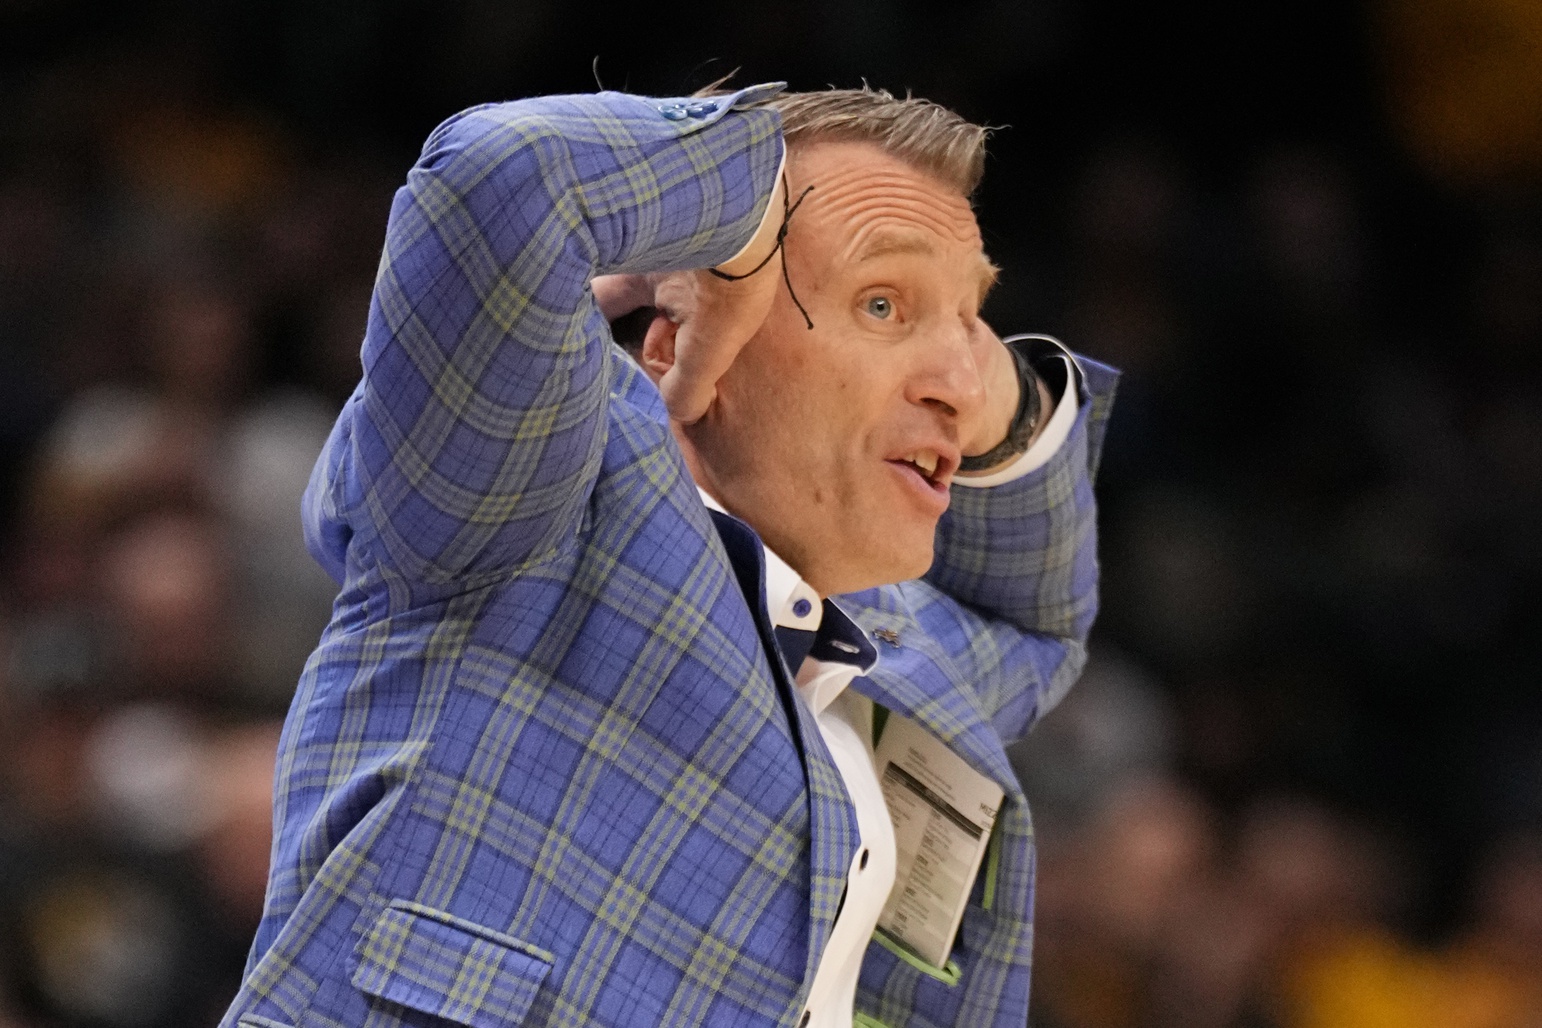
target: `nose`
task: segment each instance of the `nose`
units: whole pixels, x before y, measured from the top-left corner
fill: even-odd
[[[935,409],[947,416],[950,421],[966,423],[979,416],[984,407],[986,392],[974,345],[974,329],[965,319],[951,319],[920,342],[917,362],[909,379],[907,397],[912,402]]]

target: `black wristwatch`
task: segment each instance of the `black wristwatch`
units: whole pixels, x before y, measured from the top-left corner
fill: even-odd
[[[1030,338],[1004,342],[1019,372],[1020,393],[1018,406],[1006,436],[999,444],[983,454],[963,457],[958,469],[963,472],[977,472],[991,469],[1026,451],[1041,417],[1041,406],[1038,385],[1039,376],[1032,366],[1029,349],[1039,339]]]

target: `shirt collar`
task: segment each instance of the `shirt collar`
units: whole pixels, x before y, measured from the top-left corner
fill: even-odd
[[[767,610],[774,627],[817,633],[803,667],[792,669],[801,695],[816,715],[839,695],[856,675],[868,673],[877,664],[878,652],[864,630],[832,600],[821,600],[816,591],[789,565],[762,541],[761,545],[765,562],[765,585]],[[731,516],[710,494],[698,487],[699,496],[709,509]]]

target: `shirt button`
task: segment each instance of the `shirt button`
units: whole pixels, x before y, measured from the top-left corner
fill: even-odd
[[[673,121],[685,120],[688,116],[684,108],[681,105],[675,104],[673,105],[664,105],[659,107],[659,111],[665,119]]]
[[[717,104],[712,102],[704,102],[691,105],[685,109],[689,115],[696,118],[703,118],[709,114],[714,113],[717,109]]]
[[[860,855],[859,870],[865,870],[869,860],[869,849],[864,848]]]
[[[803,618],[808,616],[812,609],[812,604],[805,598],[800,598],[794,602],[792,609],[794,616],[798,618]]]
[[[811,1018],[811,1011],[805,1010],[799,1024],[800,1028],[806,1028]]]

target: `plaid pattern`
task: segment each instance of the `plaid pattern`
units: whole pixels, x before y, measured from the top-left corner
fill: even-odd
[[[273,1026],[792,1025],[838,907],[858,833],[838,774],[779,662],[767,662],[765,610],[752,610],[668,430],[657,393],[616,349],[585,285],[595,273],[712,265],[734,254],[758,225],[781,153],[777,122],[757,86],[682,119],[661,113],[663,103],[609,93],[476,107],[436,129],[394,203],[364,346],[365,377],[340,416],[305,498],[310,548],[343,584],[331,624],[303,674],[280,747],[268,902],[242,988],[224,1022]],[[922,720],[1012,791],[996,913],[970,910],[959,956],[965,979],[944,995],[873,947],[859,1005],[892,1024],[1021,1025],[1025,1014],[1032,856],[1027,818],[1000,746],[1075,676],[1094,598],[1088,453],[1096,453],[1096,415],[1046,470],[983,498],[956,496],[936,579],[853,598],[862,620],[904,632],[893,666],[858,684],[885,705]]]

